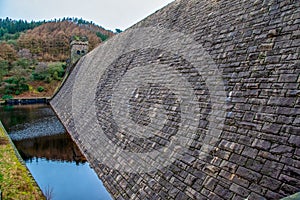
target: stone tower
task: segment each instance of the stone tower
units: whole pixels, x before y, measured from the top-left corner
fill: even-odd
[[[88,53],[88,50],[89,46],[88,41],[73,40],[70,45],[71,47],[71,55],[70,57],[71,61],[71,65],[75,64],[80,58]]]

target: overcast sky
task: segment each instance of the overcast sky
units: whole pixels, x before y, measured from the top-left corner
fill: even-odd
[[[113,31],[117,28],[124,30],[164,6],[173,1],[174,0],[0,0],[0,18],[4,18],[8,17],[14,19],[23,19],[28,21],[35,20],[47,20],[57,18],[55,19],[66,17],[74,17],[83,18],[84,20],[96,22],[95,23]]]

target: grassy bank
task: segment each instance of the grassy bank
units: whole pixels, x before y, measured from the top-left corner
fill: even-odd
[[[2,196],[3,200],[13,199],[16,200],[28,200],[45,199],[40,189],[35,182],[30,174],[28,170],[19,160],[7,134],[1,122],[0,123],[0,188],[2,192]]]

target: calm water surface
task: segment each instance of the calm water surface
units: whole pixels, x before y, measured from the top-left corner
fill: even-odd
[[[20,106],[0,106],[0,118],[8,132],[19,152],[36,181],[44,193],[52,193],[52,200],[107,200],[112,199],[100,180],[95,173],[90,167],[88,163],[76,145],[71,139],[53,112],[49,105],[24,105]]]

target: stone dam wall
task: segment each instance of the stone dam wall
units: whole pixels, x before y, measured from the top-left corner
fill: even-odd
[[[240,199],[279,199],[300,191],[300,53],[300,0],[177,0],[127,30],[104,43],[88,54],[79,61],[62,88],[50,103],[74,140],[92,165],[108,190],[115,199]]]

